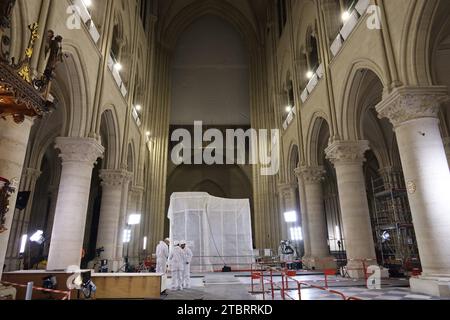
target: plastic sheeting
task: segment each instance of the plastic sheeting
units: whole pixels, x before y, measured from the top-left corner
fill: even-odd
[[[209,272],[221,270],[224,266],[228,266],[235,270],[249,269],[253,260],[253,249],[250,204],[248,200],[237,200],[217,198],[205,193],[173,193],[171,199],[168,215],[170,222],[170,237],[172,241],[186,240],[194,255],[191,267],[193,272]]]

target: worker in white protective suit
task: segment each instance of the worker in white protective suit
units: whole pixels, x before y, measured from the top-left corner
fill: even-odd
[[[172,276],[172,290],[183,290],[183,274],[185,261],[183,249],[180,247],[178,242],[175,242],[169,256],[169,265],[171,270]]]
[[[183,281],[183,287],[186,288],[190,288],[191,268],[191,264],[193,256],[193,254],[191,250],[187,245],[186,241],[181,241],[180,244],[184,252],[184,260]]]
[[[157,247],[156,250],[156,259],[157,257],[156,266],[156,273],[159,273],[166,274],[167,270],[167,261],[169,257],[169,251],[170,239],[166,238],[165,240],[160,242]]]

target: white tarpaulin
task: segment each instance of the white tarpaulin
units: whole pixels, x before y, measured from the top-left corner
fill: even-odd
[[[221,270],[224,266],[228,266],[235,270],[248,269],[253,261],[253,249],[250,205],[249,200],[239,200],[225,199],[213,197],[206,193],[173,193],[171,199],[168,215],[170,222],[170,237],[172,241],[186,240],[194,254],[194,258],[192,262],[192,272],[210,272],[216,270]]]

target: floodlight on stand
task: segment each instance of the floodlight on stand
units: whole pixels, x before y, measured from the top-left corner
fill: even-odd
[[[143,242],[143,249],[144,251],[147,250],[147,244],[148,238],[146,237],[144,237]]]
[[[127,244],[131,242],[131,229],[125,229],[123,233],[123,243],[126,243]]]
[[[28,235],[23,235],[21,239],[20,252],[18,253],[23,254],[25,252],[27,240],[28,240]]]
[[[297,212],[295,211],[284,212],[284,218],[286,223],[293,223],[297,222]]]
[[[38,244],[42,244],[45,240],[43,236],[43,231],[41,230],[39,230],[33,234],[30,238],[30,241]]]
[[[141,214],[131,214],[128,218],[128,225],[136,225],[140,224],[141,220]]]
[[[291,229],[290,227],[291,239],[293,241],[302,241],[303,239],[302,228],[300,227],[292,227]]]

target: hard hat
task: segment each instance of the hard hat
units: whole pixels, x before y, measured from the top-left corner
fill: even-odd
[[[178,241],[174,241],[173,245],[174,243],[174,246],[178,246],[179,244],[179,242]]]
[[[180,245],[186,245],[187,244],[186,240],[182,240],[181,242],[180,240]]]
[[[167,238],[163,241],[170,242],[170,238]]]

